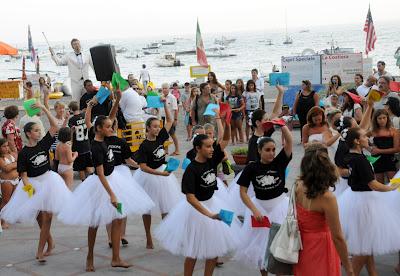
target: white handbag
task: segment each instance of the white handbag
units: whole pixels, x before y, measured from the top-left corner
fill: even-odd
[[[292,188],[291,191],[287,216],[285,220],[282,224],[280,228],[272,242],[270,248],[270,252],[274,258],[281,262],[289,264],[294,264],[298,263],[299,252],[302,248],[302,244],[301,239],[300,232],[298,227],[297,214],[295,203],[295,194],[297,183],[295,183]]]

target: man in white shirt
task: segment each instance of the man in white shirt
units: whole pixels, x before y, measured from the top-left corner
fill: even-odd
[[[147,91],[147,86],[150,81],[150,77],[149,73],[146,69],[146,65],[144,63],[142,66],[142,71],[141,69],[140,74],[139,81],[142,81],[143,85],[145,91]]]
[[[374,108],[375,110],[380,109],[384,109],[384,105],[385,105],[387,100],[389,97],[393,97],[398,99],[400,100],[398,93],[394,92],[391,92],[390,89],[389,85],[391,80],[391,78],[387,76],[383,76],[378,79],[378,83],[379,91],[384,93],[380,101],[374,103]]]
[[[391,79],[392,79],[392,75],[388,72],[385,69],[385,62],[383,61],[378,61],[377,64],[377,69],[378,69],[376,73],[374,75],[375,78],[378,79],[382,76],[386,76],[390,78]]]
[[[368,94],[372,86],[376,84],[377,80],[374,76],[370,75],[367,79],[362,85],[358,86],[356,90],[359,96],[366,97]]]
[[[71,45],[74,51],[71,53],[66,54],[63,58],[59,58],[55,55],[54,51],[51,47],[49,48],[53,61],[59,66],[68,66],[69,76],[71,80],[71,93],[72,99],[79,102],[81,96],[85,93],[83,87],[84,80],[89,79],[89,65],[93,70],[93,66],[92,59],[90,54],[85,54],[81,53],[81,48],[80,41],[75,38],[71,40]]]
[[[163,83],[162,86],[162,91],[163,95],[166,99],[166,108],[168,108],[170,112],[174,119],[173,124],[169,132],[170,135],[173,140],[174,145],[175,147],[175,151],[171,154],[174,155],[180,155],[178,139],[175,132],[176,132],[176,128],[178,120],[178,106],[176,97],[170,93],[169,88],[169,84],[167,83]],[[162,118],[165,123],[165,111],[162,109],[163,116],[162,117]]]
[[[255,83],[256,84],[256,88],[257,92],[264,94],[264,79],[258,77],[258,70],[256,69],[252,69],[251,71],[252,79]]]
[[[147,105],[146,99],[138,94],[134,89],[135,87],[137,90],[137,86],[133,85],[135,86],[129,88],[122,92],[121,99],[119,105],[121,109],[123,115],[127,123],[136,123],[140,122],[144,123],[145,118],[145,114],[143,110]]]

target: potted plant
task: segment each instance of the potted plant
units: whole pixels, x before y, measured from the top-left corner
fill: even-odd
[[[232,149],[231,153],[236,165],[245,165],[247,160],[248,147],[239,147],[237,148]]]

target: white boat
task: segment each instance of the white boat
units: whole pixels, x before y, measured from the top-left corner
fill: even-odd
[[[214,43],[218,45],[227,46],[232,43],[236,41],[236,38],[233,38],[229,39],[224,36],[222,36],[221,39],[216,39],[215,38]]]
[[[206,56],[210,58],[225,58],[237,56],[238,55],[234,54],[224,53],[223,51],[219,50],[215,51],[211,52],[213,53],[207,53],[206,51]]]
[[[334,41],[333,37],[330,42],[327,43],[330,44],[330,48],[324,49],[319,52],[319,53],[324,54],[331,54],[348,53],[353,53],[355,52],[354,48],[344,47],[339,47],[337,41]]]
[[[142,55],[140,55],[139,51],[133,51],[128,55],[123,56],[128,59],[137,59],[142,57]]]
[[[159,53],[158,49],[151,49],[147,50],[144,50],[143,53],[145,55],[152,55],[159,54]]]
[[[176,41],[171,41],[161,40],[159,43],[162,45],[167,45],[165,46],[171,45],[175,45],[176,43]]]
[[[147,44],[147,46],[142,48],[143,50],[147,50],[158,49],[160,48],[162,44],[161,44],[157,42],[152,42],[154,43]]]
[[[266,42],[266,44],[264,45],[270,46],[274,45],[271,39],[267,39]]]
[[[175,53],[165,53],[167,54],[162,54],[155,62],[158,67],[177,67],[185,65],[181,63],[179,59],[177,59]]]

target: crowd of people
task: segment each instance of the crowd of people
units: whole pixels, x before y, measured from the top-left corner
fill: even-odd
[[[266,216],[271,222],[283,224],[290,206],[286,181],[287,168],[293,158],[301,158],[300,171],[292,190],[302,242],[298,263],[293,266],[293,275],[341,275],[342,266],[347,275],[359,275],[364,265],[370,275],[377,275],[373,256],[400,251],[400,217],[396,211],[400,201],[399,194],[394,192],[400,184],[388,185],[398,171],[400,101],[397,93],[390,91],[391,77],[380,60],[376,75],[368,76],[364,83],[362,75],[357,74],[351,87],[342,85],[340,76],[332,76],[324,98],[313,90],[311,82],[304,79],[293,106],[283,105],[284,87],[278,85],[273,108],[269,111],[264,100],[264,81],[254,68],[247,83],[242,80],[219,82],[215,73],[209,72],[207,81],[198,85],[185,83],[182,92],[176,84],[163,83],[159,92],[150,85],[150,75],[142,71],[141,76],[144,86],[131,74],[127,78],[129,86],[124,90],[101,83],[113,93],[101,104],[95,96],[98,90],[88,78],[82,81],[85,92],[66,105],[60,101],[54,105],[54,114],[49,110],[47,101],[34,104],[48,119],[50,127],[46,130],[39,114],[31,117],[25,114],[18,122],[18,106],[5,107],[0,145],[1,221],[3,229],[8,229],[11,224],[37,222],[40,230],[36,260],[44,264],[54,248],[51,226],[53,217],[68,225],[88,226],[88,253],[86,263],[86,271],[94,271],[94,248],[98,226],[106,226],[112,255],[111,266],[127,268],[132,266],[120,258],[119,246],[128,244],[125,234],[127,215],[142,215],[146,238],[146,249],[154,249],[153,234],[161,246],[173,254],[185,257],[184,274],[192,276],[197,259],[205,259],[205,275],[212,275],[215,267],[222,264],[217,258],[232,253],[235,261],[242,262],[266,275],[268,266],[265,255],[270,243],[269,228],[252,227],[254,221],[261,223]],[[220,168],[229,156],[226,151],[227,145],[248,143],[247,164],[230,184],[225,180]],[[172,171],[167,170],[166,156],[180,156],[183,141],[178,139],[176,128],[186,128],[186,143],[193,144],[186,156],[190,161],[180,182]],[[145,136],[137,135],[141,142],[134,153],[126,139],[118,136],[118,129],[128,129],[133,123],[145,129]],[[304,156],[293,156],[292,118],[297,116],[301,130],[301,143],[304,147]],[[203,115],[209,103],[229,104],[231,116],[216,107],[214,115]],[[163,108],[147,108],[146,95],[159,95]],[[235,215],[230,227],[218,215],[221,209],[234,211]],[[152,233],[151,227],[152,216],[161,214],[162,221]],[[374,101],[369,95],[373,89],[378,90],[382,98]],[[175,150],[169,155],[166,143],[171,138]],[[81,183],[74,185],[74,172],[78,173]],[[281,133],[279,143],[270,136]],[[268,123],[282,117],[280,125]],[[400,263],[395,269],[400,274]]]

